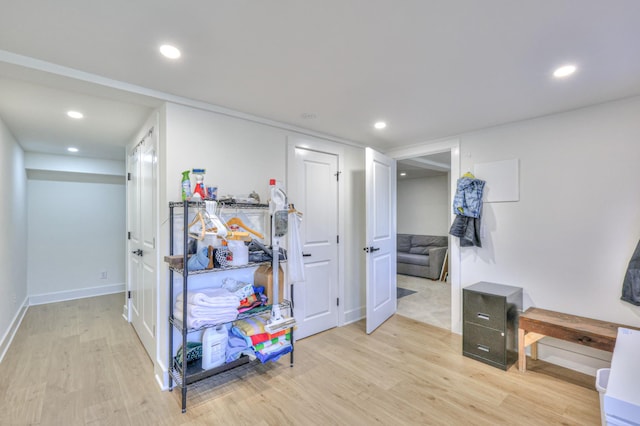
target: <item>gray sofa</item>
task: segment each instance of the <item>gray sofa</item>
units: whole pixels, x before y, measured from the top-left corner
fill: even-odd
[[[407,275],[417,276],[437,280],[440,276],[448,245],[448,236],[442,236],[416,235],[410,234],[397,234],[397,273]]]

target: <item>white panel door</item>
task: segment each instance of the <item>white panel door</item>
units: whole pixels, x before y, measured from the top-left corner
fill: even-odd
[[[396,161],[370,148],[366,148],[366,235],[367,245],[364,249],[366,257],[366,330],[369,334],[395,313],[397,308],[396,267]]]
[[[141,265],[141,258],[138,254],[141,249],[140,210],[140,202],[139,198],[140,190],[140,157],[138,151],[136,151],[130,155],[128,165],[129,178],[128,179],[128,222],[127,226],[129,238],[128,265],[128,283],[127,288],[129,292],[129,318],[135,328],[137,329],[136,325],[141,323],[141,313],[142,311],[140,295],[142,286]]]
[[[290,184],[290,202],[294,202],[297,210],[304,212],[300,232],[300,239],[304,257],[305,281],[293,283],[293,293],[294,311],[298,327],[295,334],[298,339],[338,326],[338,184],[337,180],[338,164],[337,155],[296,147],[294,172]]]
[[[129,249],[129,266],[130,316],[132,324],[151,359],[155,359],[156,349],[156,324],[158,265],[158,259],[156,245],[157,235],[157,158],[156,151],[157,143],[156,132],[152,131],[130,157],[129,170],[131,177],[129,184],[129,228],[130,232]]]

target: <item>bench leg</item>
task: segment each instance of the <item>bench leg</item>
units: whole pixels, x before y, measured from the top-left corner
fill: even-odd
[[[525,330],[519,327],[518,334],[518,367],[520,372],[523,373],[526,371],[526,363],[525,340]]]
[[[519,327],[518,334],[518,365],[520,372],[526,372],[526,347],[531,345],[531,360],[538,360],[538,340],[542,339],[545,335],[539,333],[533,332],[525,332],[527,331]]]

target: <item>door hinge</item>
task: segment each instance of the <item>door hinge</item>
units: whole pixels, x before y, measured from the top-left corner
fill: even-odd
[[[336,242],[337,240],[337,244],[339,244],[339,235],[335,236],[337,237]]]
[[[339,181],[339,177],[342,172],[338,171],[335,173],[336,179],[338,181]]]
[[[130,171],[128,174],[127,172],[127,181],[131,181],[132,179]]]
[[[337,306],[339,306],[339,298],[337,298]]]
[[[130,240],[131,238],[131,232],[129,232],[131,231],[127,232],[127,239]]]
[[[127,298],[130,299],[131,299],[131,291],[128,291],[127,294]]]

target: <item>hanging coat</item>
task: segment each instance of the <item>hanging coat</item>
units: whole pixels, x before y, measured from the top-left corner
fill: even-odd
[[[471,246],[482,247],[481,242],[480,235],[481,217],[475,218],[466,216],[456,215],[455,219],[450,229],[449,234],[460,238],[460,243],[461,247],[469,247]]]
[[[485,181],[479,179],[466,177],[460,177],[457,182],[457,188],[453,202],[453,214],[476,218],[480,217],[482,205],[483,191],[485,185]]]
[[[482,247],[480,237],[481,216],[482,206],[483,190],[486,182],[482,180],[471,177],[465,176],[457,180],[457,188],[453,203],[453,212],[456,216],[454,221],[450,227],[449,234],[460,238],[460,244],[463,248],[471,246]]]
[[[622,300],[635,305],[640,306],[640,242],[639,242],[630,260],[624,280],[623,284],[621,301]]]

